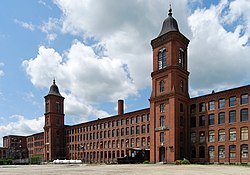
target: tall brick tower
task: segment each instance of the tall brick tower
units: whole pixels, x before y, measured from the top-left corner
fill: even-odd
[[[187,152],[186,144],[187,142],[187,120],[189,96],[188,91],[188,79],[189,73],[187,69],[187,49],[189,41],[184,35],[180,33],[177,22],[172,16],[172,10],[170,6],[168,16],[163,23],[162,29],[158,37],[152,40],[151,43],[153,51],[153,72],[151,73],[152,81],[152,91],[150,101],[150,112],[151,118],[150,125],[151,129],[150,138],[151,142],[150,147],[150,162],[174,162],[175,160],[184,158]]]
[[[53,83],[50,88],[48,95],[45,96],[45,116],[44,137],[44,141],[45,145],[44,152],[44,157],[46,161],[58,159],[63,158],[65,157],[65,153],[64,132],[64,97],[62,97],[56,84],[54,79]]]

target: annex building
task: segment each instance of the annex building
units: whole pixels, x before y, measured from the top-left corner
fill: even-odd
[[[45,119],[44,132],[35,134],[28,136],[7,136],[3,138],[4,148],[6,153],[5,158],[11,155],[16,156],[27,156],[42,155],[45,161],[49,161],[57,159],[77,159],[89,162],[115,162],[118,157],[134,156],[134,150],[144,150],[145,158],[153,163],[160,162],[172,163],[177,160],[185,158],[192,162],[205,163],[250,163],[249,148],[250,141],[249,138],[249,113],[250,103],[249,99],[250,89],[250,85],[204,95],[199,97],[190,98],[188,89],[189,73],[187,65],[188,61],[188,49],[189,39],[180,32],[177,21],[172,16],[172,9],[170,9],[167,17],[164,21],[159,35],[150,42],[153,50],[153,72],[151,73],[152,83],[152,92],[150,98],[150,104],[149,108],[133,111],[125,114],[123,100],[118,100],[118,114],[114,116],[69,126],[64,124],[64,99],[61,95],[58,87],[54,81],[50,88],[49,92],[45,97]]]

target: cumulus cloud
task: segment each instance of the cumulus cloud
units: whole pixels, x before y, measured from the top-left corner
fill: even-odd
[[[95,109],[92,105],[98,102],[115,101],[120,98],[124,99],[131,95],[137,95],[137,90],[133,82],[129,77],[124,67],[124,65],[121,61],[107,57],[97,55],[92,48],[79,42],[75,42],[70,49],[62,54],[62,56],[53,49],[42,46],[39,49],[38,55],[34,58],[23,62],[26,72],[30,77],[33,84],[38,87],[47,88],[51,85],[51,80],[54,76],[63,94],[66,98],[65,103],[65,110],[68,115],[78,115],[80,116],[93,114],[98,117],[104,117],[109,115],[104,111]]]
[[[137,94],[138,90],[151,86],[150,74],[152,70],[152,51],[150,45],[150,40],[156,37],[160,31],[163,20],[167,17],[168,2],[160,0],[155,0],[153,4],[151,0],[130,0],[124,1],[110,0],[84,1],[74,0],[70,1],[64,0],[54,0],[55,4],[62,10],[61,19],[50,18],[41,29],[51,35],[51,40],[55,39],[57,35],[53,36],[53,31],[61,27],[63,33],[82,37],[85,44],[78,42],[73,42],[71,48],[60,54],[53,48],[40,47],[37,57],[22,62],[34,85],[38,87],[49,87],[52,78],[55,77],[66,99],[66,112],[76,115],[94,114],[102,116],[108,115],[106,112],[95,108],[93,104],[109,101],[115,101],[119,98],[127,98]],[[249,17],[250,10],[247,0],[239,0],[231,1],[223,0],[218,4],[205,8],[201,5],[192,6],[192,3],[203,4],[200,0],[189,1],[185,0],[178,0],[173,2],[173,16],[177,19],[181,32],[191,40],[189,48],[189,56],[191,95],[198,95],[209,92],[241,85],[249,78],[249,74],[246,70],[249,63]],[[187,9],[191,6],[196,9]]]
[[[35,119],[28,119],[23,116],[17,115],[12,115],[14,116],[10,116],[8,120],[12,120],[14,121],[4,125],[5,122],[3,121],[6,120],[2,118],[2,121],[0,125],[0,131],[1,129],[0,136],[0,147],[3,143],[2,142],[2,137],[8,135],[29,135],[32,133],[42,132],[43,130],[44,122],[44,118],[43,116]],[[1,122],[1,117],[0,120]]]
[[[189,57],[190,61],[191,81],[192,95],[204,94],[213,90],[218,90],[235,87],[243,84],[249,82],[250,75],[248,69],[248,65],[250,65],[250,59],[248,55],[250,54],[250,48],[248,42],[250,36],[249,29],[250,19],[246,17],[250,10],[250,7],[247,2],[243,0],[233,1],[233,2],[224,0],[217,5],[213,5],[206,9],[197,9],[188,19],[190,28],[191,28],[193,36],[189,47],[190,49],[190,55]],[[239,20],[239,16],[244,16],[244,20]],[[240,6],[242,8],[239,12]]]

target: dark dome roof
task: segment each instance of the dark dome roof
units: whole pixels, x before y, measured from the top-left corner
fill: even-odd
[[[176,20],[172,17],[172,9],[170,8],[168,15],[168,16],[164,21],[162,27],[162,29],[159,35],[160,36],[167,33],[171,31],[175,31],[179,32],[178,24]]]
[[[61,96],[61,94],[60,94],[58,86],[55,84],[55,80],[53,80],[53,83],[50,88],[48,95],[52,95]]]

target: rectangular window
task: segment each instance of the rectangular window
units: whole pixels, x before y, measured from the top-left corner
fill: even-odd
[[[117,126],[120,126],[120,120],[118,118],[117,122]]]
[[[205,112],[205,102],[203,102],[199,104],[199,112]]]
[[[140,123],[140,116],[136,116],[136,123]]]
[[[121,119],[121,126],[124,126],[124,119]]]
[[[141,133],[144,134],[146,133],[146,127],[147,126],[143,125],[141,127]]]
[[[215,110],[215,101],[210,101],[209,104],[209,110],[212,111],[210,110]]]
[[[199,126],[205,126],[205,116],[203,115],[199,117]]]
[[[126,125],[129,125],[129,118],[126,118]]]
[[[214,146],[211,146],[208,148],[209,152],[209,157],[210,159],[214,159]]]
[[[164,132],[160,132],[160,143],[163,143],[164,141]]]
[[[148,124],[147,127],[147,133],[150,133],[150,124]]]
[[[210,142],[214,142],[215,140],[215,132],[213,131],[209,131],[209,136],[208,141]]]
[[[225,130],[223,129],[221,130],[219,130],[218,137],[218,141],[225,141]]]
[[[183,103],[180,103],[180,112],[184,112],[184,107]]]
[[[131,117],[131,124],[134,124],[134,117]]]
[[[229,114],[229,123],[235,123],[236,121],[236,111],[234,110],[232,111],[230,111]]]
[[[132,125],[130,134],[133,135],[134,135],[134,125],[133,127]]]
[[[183,70],[184,68],[184,51],[181,47],[179,50],[179,65]]]
[[[214,125],[214,114],[211,114],[207,117],[209,117],[209,125]]]
[[[144,113],[142,116],[142,122],[146,122],[146,115]]]
[[[191,112],[191,114],[195,114],[196,112],[196,104],[192,104],[190,108]]]
[[[218,124],[224,124],[225,122],[225,114],[226,113],[223,112],[219,113],[218,118]]]
[[[236,139],[236,129],[230,129],[230,136],[229,140],[231,141],[235,141]]]
[[[121,131],[121,136],[124,136],[124,128],[122,128]]]
[[[236,96],[233,96],[229,98],[229,107],[235,107],[236,105]]]
[[[225,108],[225,99],[219,99],[218,108],[221,109]]]
[[[248,109],[242,109],[241,111],[240,118],[242,122],[248,121]]]
[[[165,118],[166,117],[162,116],[160,118],[160,127],[164,127],[165,125]]]
[[[218,151],[219,157],[220,158],[225,158],[225,146],[219,146],[218,150],[220,151]]]
[[[242,146],[241,144],[241,158],[248,158],[248,145],[247,144],[243,144]]]
[[[230,154],[230,158],[236,158],[236,145],[230,145],[229,148]]]
[[[147,117],[147,121],[150,121],[150,114],[148,112]]]
[[[205,133],[206,132],[202,131],[200,133],[200,141],[201,145],[203,143],[205,143]]]
[[[194,116],[192,116],[190,121],[191,123],[190,124],[191,128],[196,127],[196,117]]]
[[[163,112],[165,112],[165,105],[166,104],[162,103],[160,105],[160,110],[161,114]]]
[[[191,134],[191,143],[194,144],[195,144],[196,140],[196,133],[194,132],[192,133]]]
[[[120,135],[120,130],[118,128],[116,131],[116,136],[119,137]]]
[[[129,127],[127,127],[126,130],[126,135],[129,135]]]
[[[241,96],[241,105],[248,104],[248,94],[244,94],[242,95]]]
[[[56,102],[56,112],[59,113],[60,111],[60,103],[58,102]]]
[[[136,134],[140,134],[140,126],[136,126]]]

